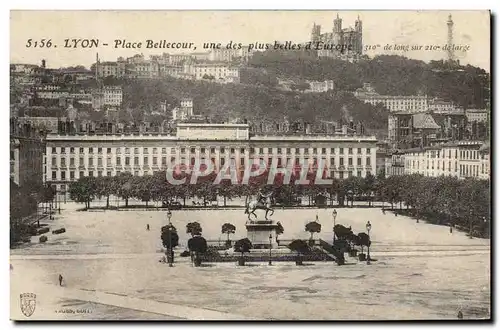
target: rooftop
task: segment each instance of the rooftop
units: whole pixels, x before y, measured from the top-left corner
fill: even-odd
[[[477,141],[451,141],[449,142],[435,145],[427,147],[420,148],[420,147],[415,148],[411,148],[402,150],[398,150],[399,153],[406,153],[423,152],[429,150],[440,150],[444,148],[463,147],[471,146],[472,147],[482,146],[479,150],[484,147],[484,150],[489,150],[489,142]],[[488,144],[487,148],[485,145]]]
[[[439,129],[440,127],[435,121],[431,115],[426,113],[417,113],[412,116],[413,118],[413,126],[418,129]]]
[[[78,134],[70,135],[48,134],[47,137],[47,141],[104,141],[129,141],[133,140],[152,141],[159,141],[163,140],[176,141],[202,141],[206,140],[211,141],[229,141],[238,140],[235,138],[219,138],[215,137],[199,138],[179,137],[175,135],[171,135],[160,133],[138,133],[134,134]],[[323,142],[332,141],[365,142],[375,142],[377,141],[375,136],[353,136],[317,135],[295,135],[291,136],[273,135],[258,135],[243,140],[251,142],[274,141],[312,141]]]
[[[243,124],[223,123],[180,123],[176,126],[186,128],[190,127],[205,128],[211,127],[222,128],[249,128],[249,124]]]
[[[490,151],[490,142],[488,141],[486,142],[480,147],[479,152],[484,153],[489,153]]]

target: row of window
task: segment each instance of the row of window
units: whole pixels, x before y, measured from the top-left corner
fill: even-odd
[[[461,150],[460,154],[460,158],[462,159],[477,160],[481,157],[479,157],[479,152],[476,150]]]
[[[435,166],[434,165],[436,164],[436,169],[438,170],[443,169],[441,170],[446,170],[445,165],[445,161],[435,161],[437,162],[435,164],[433,159],[430,163],[428,159],[426,162],[426,168],[434,170]],[[420,162],[418,159],[417,161],[413,160],[406,160],[405,165],[406,167],[415,169],[419,169],[420,167]],[[452,171],[452,162],[448,160],[448,171]],[[454,169],[458,169],[458,163],[456,160],[454,163],[455,166]]]
[[[475,177],[479,176],[479,166],[477,165],[460,165],[460,176],[467,177]],[[482,173],[480,174],[485,174],[484,171],[484,165],[483,163]]]
[[[66,158],[60,158],[60,167],[67,167]],[[123,157],[116,157],[114,160],[118,166],[122,165],[122,161]],[[131,157],[125,156],[124,161],[125,165],[131,165]],[[94,157],[88,157],[88,166],[94,166]],[[371,157],[365,157],[365,166],[371,166]],[[139,162],[139,157],[133,157],[133,165],[141,165]],[[85,165],[85,161],[84,157],[79,157],[79,166]],[[149,165],[149,157],[143,157],[143,165]],[[158,165],[158,157],[152,157],[152,165]],[[97,166],[103,166],[103,158],[97,158]],[[348,166],[353,166],[353,158],[349,157],[347,161]],[[161,157],[161,164],[167,165],[167,157]],[[357,157],[357,166],[362,166],[362,157]],[[75,158],[70,158],[69,166],[75,166]],[[339,166],[344,166],[345,158],[339,158]],[[54,166],[58,164],[56,157],[52,157],[52,165]],[[330,165],[335,166],[336,163],[335,158],[330,158]],[[225,165],[225,158],[220,158],[219,163],[221,165]],[[277,158],[277,165],[282,166],[282,158]],[[190,161],[191,165],[195,165],[196,159],[191,157]],[[112,165],[112,158],[107,158],[107,165]],[[245,158],[240,158],[240,165],[245,165]],[[301,160],[300,158],[295,158],[295,164],[299,165]],[[176,157],[171,157],[170,162],[175,164],[176,160]],[[268,158],[267,163],[272,165],[273,158]],[[316,158],[312,159],[312,164],[317,164],[318,160]],[[211,163],[216,163],[216,158],[211,158]],[[186,162],[185,158],[181,158],[181,164]],[[291,158],[287,158],[287,164],[291,163]],[[260,158],[260,162],[265,161],[264,158]],[[201,162],[205,162],[204,158]]]
[[[484,175],[488,175],[488,168],[485,164],[481,164],[481,171],[479,171],[479,165],[462,165],[458,166],[457,162],[455,162],[455,167],[453,170],[451,167],[451,162],[448,162],[448,172],[455,172],[459,168],[459,173],[461,177],[470,177],[468,176],[476,177],[480,175],[478,174]],[[427,161],[427,170],[435,170],[433,162],[430,167]],[[412,168],[419,171],[419,164],[417,160],[417,168],[414,163]],[[436,170],[440,170],[440,162],[437,162]],[[443,161],[442,166],[442,171],[446,171],[445,164]]]
[[[454,154],[454,158],[458,160],[458,150],[456,149],[455,148],[454,152],[450,149],[446,150],[433,150],[429,152],[426,153],[426,158],[452,158],[453,153]],[[484,157],[479,155],[479,152],[476,150],[460,150],[460,159],[467,159],[476,160]],[[418,156],[418,154],[416,153],[411,153],[412,156]]]
[[[251,147],[248,152],[255,154],[255,153],[262,154],[272,152],[273,148],[257,148]],[[107,154],[111,154],[113,148],[107,148],[97,147],[99,148],[88,147],[88,153],[93,153],[96,148],[98,153],[102,153],[105,148]],[[292,148],[276,148],[277,154],[282,154],[285,150],[287,155],[292,153]],[[60,153],[64,154],[68,148],[70,153],[75,153],[75,147],[60,147]],[[327,148],[312,148],[312,153],[317,154],[319,149],[321,154],[327,154]],[[214,147],[208,148],[202,147],[198,149],[204,154],[210,148],[210,153],[216,153],[216,148]],[[354,148],[342,148],[339,148],[339,154],[344,154],[346,149],[347,149],[348,154],[353,154]],[[157,154],[160,148],[154,147],[153,146],[152,151],[153,154]],[[144,154],[148,154],[150,148],[144,146],[143,151]],[[140,148],[133,148],[134,155],[140,153]],[[51,147],[52,154],[57,154],[57,147]],[[181,146],[180,153],[185,154],[187,148]],[[191,147],[193,148],[189,148],[191,154],[196,153],[197,148]],[[226,148],[220,146],[220,153],[226,153]],[[234,154],[236,150],[235,148],[228,148],[231,154]],[[79,147],[79,153],[84,153],[85,149],[84,147]],[[163,154],[167,153],[167,148],[161,148],[161,153]],[[294,148],[295,154],[299,154],[301,148]],[[245,153],[246,148],[240,148],[239,153]],[[335,154],[335,148],[330,148],[330,154]],[[362,154],[362,148],[357,148],[357,154]],[[371,154],[371,148],[366,148],[366,154]],[[309,152],[309,148],[305,148],[303,153],[308,154]],[[130,148],[126,147],[125,149],[125,153],[130,153]],[[175,151],[175,148],[168,148],[171,154]],[[117,153],[121,153],[121,148],[115,148]]]
[[[68,180],[72,181],[85,176],[85,171],[79,171],[79,178],[75,177],[75,171],[69,171],[69,179],[66,175],[66,171],[60,171],[60,181],[64,181]],[[336,177],[341,179],[345,178],[344,173],[347,172],[347,177],[351,177],[354,175],[354,171],[341,171],[337,172],[332,172],[330,178]],[[102,177],[104,173],[109,177],[113,175],[112,171],[96,171],[97,177]],[[52,171],[52,181],[57,181],[57,171]],[[362,177],[362,171],[357,170],[355,174],[359,177]],[[94,175],[94,171],[88,171],[88,176],[93,177]],[[135,170],[133,173],[134,176],[139,176],[140,172]],[[371,174],[370,170],[365,172],[367,176]],[[120,175],[121,171],[116,171],[116,175]],[[154,174],[157,172],[155,171],[152,173]],[[335,173],[339,173],[336,176]]]

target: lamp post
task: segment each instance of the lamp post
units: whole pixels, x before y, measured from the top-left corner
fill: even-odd
[[[336,225],[337,210],[336,212],[335,208],[332,213],[333,219],[333,245],[335,245],[335,234],[334,229]]]
[[[372,228],[370,221],[368,221],[366,225],[366,227],[368,234],[368,240],[369,240],[367,248],[367,264],[370,265],[370,247],[371,243],[370,234],[371,226]]]
[[[173,267],[172,261],[173,263],[172,256],[173,252],[172,247],[172,228],[171,221],[172,213],[169,208],[167,211],[167,217],[169,222],[168,226],[169,240],[169,246],[167,250],[168,255],[167,256],[169,267]]]
[[[59,197],[59,193],[57,197],[58,203],[57,202],[58,206],[58,214],[62,213],[61,212],[60,203],[61,205],[61,199]],[[63,190],[58,191],[60,192]]]
[[[167,211],[167,216],[169,223],[169,225],[171,225],[171,221],[172,213],[169,208]]]
[[[473,229],[473,212],[474,211],[470,210],[469,221],[469,238],[472,239],[473,237],[472,233]]]
[[[272,265],[271,257],[272,249],[272,234],[269,234],[269,260],[268,265]]]

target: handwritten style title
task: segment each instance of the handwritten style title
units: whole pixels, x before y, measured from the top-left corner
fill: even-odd
[[[76,48],[87,49],[103,47],[111,47],[115,49],[173,49],[188,50],[195,51],[197,47],[194,42],[159,40],[153,40],[151,39],[141,40],[116,39],[111,42],[106,42],[97,38],[91,39],[64,39],[58,44],[51,39],[33,39],[31,38],[26,41],[25,48],[56,48],[61,45],[64,48]],[[259,50],[329,50],[341,52],[353,51],[353,45],[347,44],[338,44],[326,43],[321,41],[298,43],[291,41],[267,43],[256,42],[248,44],[238,43],[230,41],[225,44],[221,43],[207,42],[203,43],[203,49],[229,49],[236,50],[245,49],[249,52]]]

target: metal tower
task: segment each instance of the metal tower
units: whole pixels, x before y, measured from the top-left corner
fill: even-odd
[[[454,62],[455,58],[454,56],[453,43],[453,25],[454,25],[451,14],[448,17],[447,25],[448,29],[447,41],[448,45],[447,53],[448,55],[448,61],[450,62]]]

